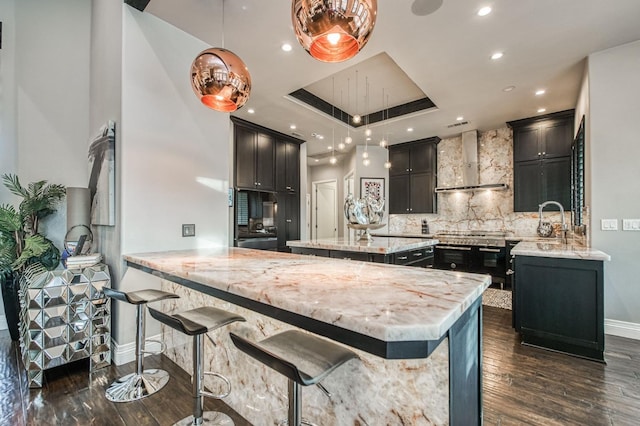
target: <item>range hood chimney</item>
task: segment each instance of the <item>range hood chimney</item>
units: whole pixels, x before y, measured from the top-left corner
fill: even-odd
[[[479,184],[478,148],[477,134],[477,130],[473,130],[462,133],[462,159],[463,165],[462,174],[463,182],[462,186],[448,187],[436,187],[435,192],[473,191],[486,189],[499,190],[506,190],[509,186],[505,184]]]

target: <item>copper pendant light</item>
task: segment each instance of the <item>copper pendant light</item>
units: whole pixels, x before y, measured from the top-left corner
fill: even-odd
[[[204,105],[215,110],[225,112],[232,112],[242,107],[248,100],[251,89],[251,79],[248,69],[242,60],[232,52],[223,48],[210,48],[201,52],[191,64],[191,82],[194,92]]]
[[[312,57],[324,62],[340,62],[350,59],[362,49],[369,39],[375,24],[377,13],[377,0],[292,0],[292,19],[295,32],[299,42]]]
[[[242,107],[248,100],[251,89],[251,77],[246,65],[235,53],[223,48],[210,48],[203,51],[196,57],[191,66],[191,84],[194,92],[205,106],[221,112],[232,112]],[[221,26],[222,30],[222,44],[224,47],[224,8],[225,0],[222,0]]]

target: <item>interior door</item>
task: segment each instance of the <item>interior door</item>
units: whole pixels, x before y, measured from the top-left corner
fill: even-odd
[[[314,204],[313,208],[315,215],[315,233],[314,238],[318,239],[325,238],[333,238],[337,236],[337,196],[336,181],[329,181],[325,182],[320,182],[315,184]]]

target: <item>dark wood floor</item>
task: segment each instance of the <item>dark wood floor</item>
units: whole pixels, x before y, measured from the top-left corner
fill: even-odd
[[[553,352],[521,345],[511,326],[510,311],[484,306],[484,420],[487,425],[640,425],[640,341],[606,336],[606,365]],[[145,366],[149,368],[163,368],[171,374],[170,383],[154,396],[136,402],[115,404],[104,399],[104,389],[112,380],[133,370],[133,364],[109,367],[94,375],[92,382],[88,380],[88,367],[83,361],[47,371],[44,388],[29,390],[16,345],[12,343],[6,330],[0,333],[0,425],[169,425],[189,414],[191,407],[189,376],[168,359],[158,356],[146,358]],[[222,403],[207,399],[206,409],[225,411],[241,426],[249,424]]]

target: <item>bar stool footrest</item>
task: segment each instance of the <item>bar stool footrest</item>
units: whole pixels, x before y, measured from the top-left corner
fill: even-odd
[[[224,376],[218,373],[212,372],[204,372],[203,374],[206,376],[212,376],[217,377],[225,382],[228,390],[224,393],[219,395],[214,394],[203,389],[200,390],[201,395],[207,397],[215,399],[223,399],[227,397],[231,392],[231,384],[229,380]]]
[[[223,413],[219,412],[211,411],[207,411],[203,413],[202,420],[202,424],[211,425],[233,425],[235,424],[231,418],[227,415]],[[194,417],[191,415],[175,423],[174,426],[189,426],[193,425]]]
[[[158,355],[164,353],[166,350],[166,344],[164,341],[153,339],[149,339],[145,340],[143,349],[141,351],[142,354],[154,355]],[[148,351],[145,349],[149,343],[155,343],[160,345],[160,350],[156,351]]]

